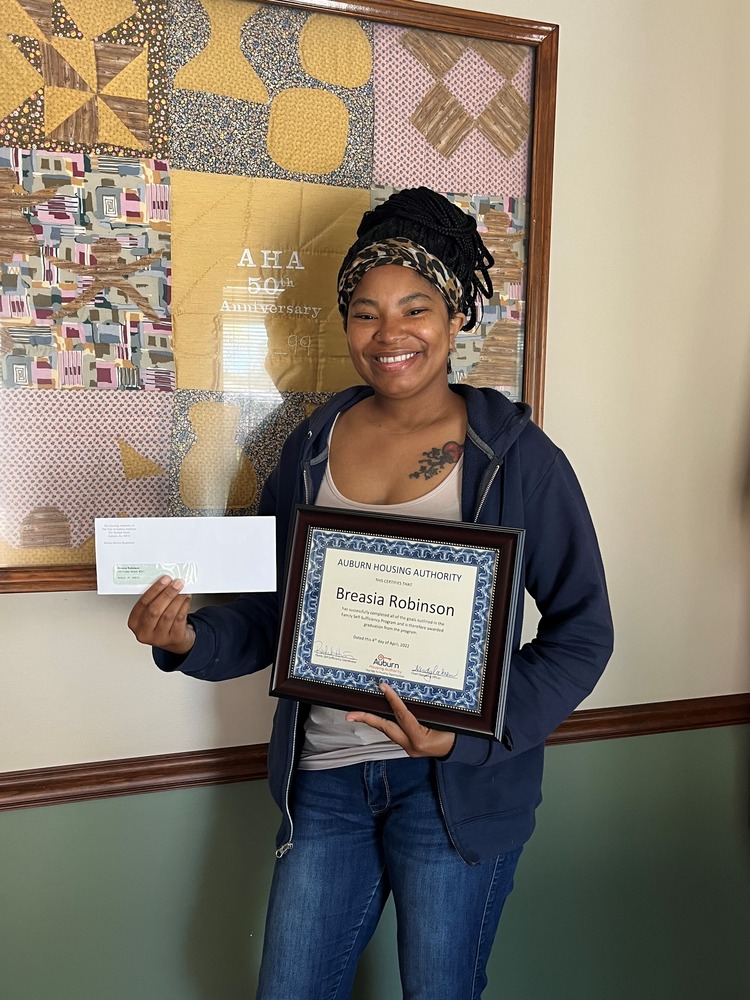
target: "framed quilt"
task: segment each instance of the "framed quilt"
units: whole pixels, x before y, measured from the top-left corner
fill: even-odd
[[[537,422],[542,415],[557,44],[557,28],[551,25],[412,2],[252,2],[219,0],[0,0],[0,205],[0,591],[93,589],[93,521],[96,516],[252,515],[285,436],[317,405],[356,381],[336,305],[336,272],[363,213],[397,189],[422,185],[436,188],[474,216],[494,260],[494,294],[476,328],[459,336],[452,360],[453,380],[490,386],[532,404]]]

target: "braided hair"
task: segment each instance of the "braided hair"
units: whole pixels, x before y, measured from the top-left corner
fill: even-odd
[[[489,271],[495,261],[485,246],[478,232],[475,219],[464,212],[445,197],[425,187],[396,191],[388,200],[365,213],[357,230],[357,240],[347,253],[341,268],[340,275],[348,268],[350,262],[370,243],[393,237],[404,237],[423,247],[440,260],[461,282],[463,293],[460,309],[467,317],[463,330],[473,329],[479,319],[477,308],[481,296],[489,299],[494,291]]]

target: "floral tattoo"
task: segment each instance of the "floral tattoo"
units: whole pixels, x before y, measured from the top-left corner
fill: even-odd
[[[408,478],[422,478],[429,479],[437,475],[448,465],[452,465],[458,462],[464,451],[464,445],[452,440],[447,442],[440,448],[432,448],[429,452],[422,452],[422,457],[419,461],[420,466],[419,470],[410,473]]]

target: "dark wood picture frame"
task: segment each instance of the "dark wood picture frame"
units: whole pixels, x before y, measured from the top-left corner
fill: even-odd
[[[344,0],[270,0],[275,4],[304,10],[530,47],[535,54],[531,110],[529,209],[526,239],[526,303],[523,366],[523,399],[532,406],[535,422],[542,423],[546,345],[554,133],[558,40],[558,26],[551,24],[406,0],[370,0],[364,3]],[[0,593],[92,590],[96,588],[95,566],[86,565],[20,566],[0,567]]]
[[[320,602],[324,555],[335,553],[367,559],[395,559],[397,550],[420,551],[419,560],[425,560],[424,551],[437,553],[433,565],[453,569],[472,566],[468,550],[475,550],[485,567],[477,572],[468,635],[483,635],[482,639],[469,640],[463,689],[436,689],[437,682],[392,680],[394,688],[403,697],[418,720],[435,728],[500,739],[502,734],[523,548],[524,530],[447,521],[388,516],[321,507],[297,505],[287,562],[279,639],[270,686],[270,694],[342,709],[367,711],[386,716],[390,714],[384,695],[376,689],[377,676],[348,667],[319,666],[315,659],[313,641]],[[382,640],[379,621],[361,625],[359,617],[351,627],[371,631],[367,642],[385,649],[394,646],[387,640],[401,637],[389,630],[392,623],[384,624]],[[406,592],[391,593],[400,608],[406,601]],[[383,619],[389,604],[384,612],[373,612]],[[300,660],[304,669],[294,669]],[[352,548],[346,545],[352,535]]]

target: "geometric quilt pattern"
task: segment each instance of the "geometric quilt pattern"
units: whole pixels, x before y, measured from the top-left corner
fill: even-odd
[[[5,143],[22,146],[40,146],[53,151],[70,150],[133,156],[166,154],[167,102],[165,63],[165,0],[0,0],[0,55],[4,69],[0,82],[0,137]]]
[[[0,384],[9,387],[173,391],[174,365],[170,311],[170,262],[169,179],[165,162],[40,150],[0,149],[0,338]]]
[[[530,113],[533,53],[528,47],[385,25],[375,25],[375,147],[372,182],[407,187],[422,184],[444,191],[469,191],[520,197],[526,193],[528,184]]]
[[[171,165],[184,169],[369,188],[372,174],[373,108],[372,73],[372,26],[367,22],[240,0],[214,0],[203,5],[197,0],[175,0],[170,6],[169,72],[173,88],[170,113]]]
[[[70,561],[76,561],[75,552],[92,534],[94,516],[157,516],[166,510],[172,394],[87,393],[0,389],[0,450],[3,456],[4,474],[0,478],[0,547],[0,555],[8,556],[7,547],[19,548],[24,564],[30,562],[33,548],[53,546],[71,548]],[[57,525],[56,533],[43,533],[50,524]]]

